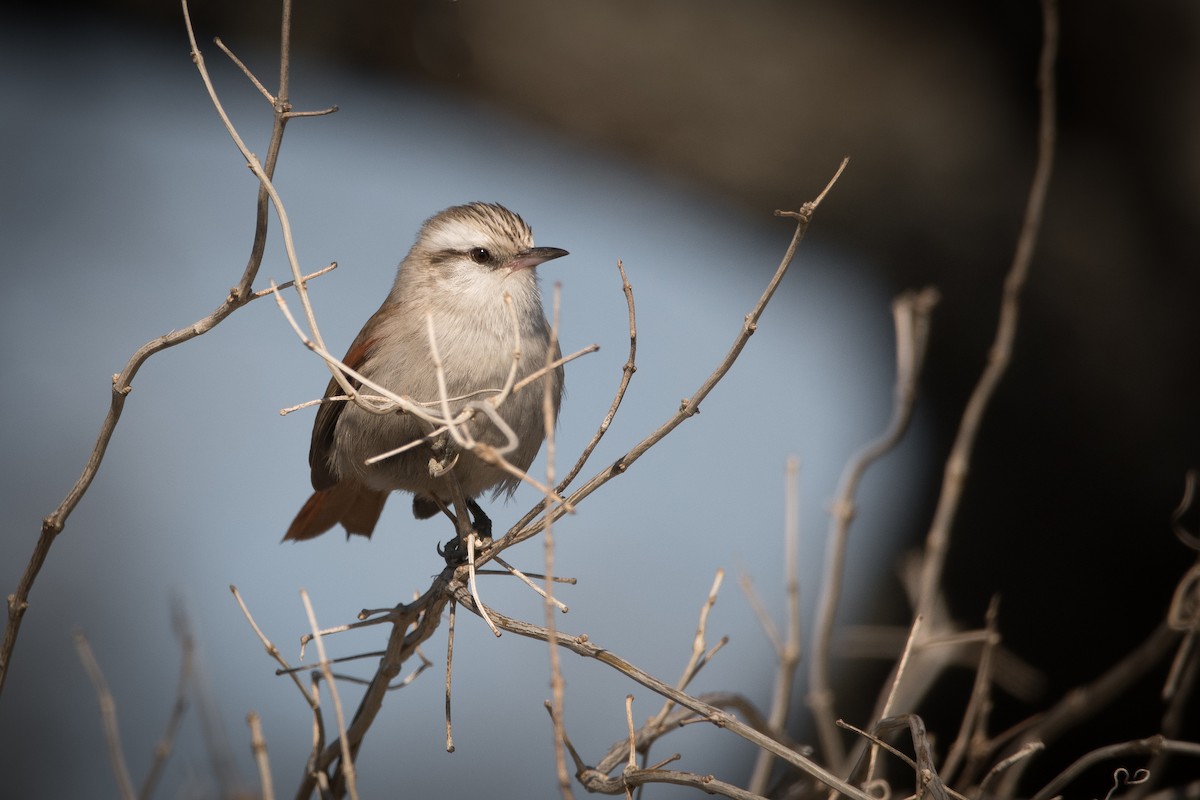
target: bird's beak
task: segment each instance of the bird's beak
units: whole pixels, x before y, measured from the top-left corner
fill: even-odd
[[[560,248],[550,247],[534,247],[518,252],[508,263],[504,265],[506,269],[512,272],[534,267],[547,261],[569,255],[568,251]]]

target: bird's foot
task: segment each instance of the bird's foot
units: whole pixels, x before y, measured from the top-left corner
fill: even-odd
[[[492,523],[490,519],[477,503],[473,499],[467,502],[472,518],[471,522],[472,526],[470,533],[478,537],[481,543],[490,542],[492,538]],[[465,538],[461,536],[456,536],[444,545],[438,544],[437,553],[446,560],[447,564],[453,566],[466,563],[468,559],[468,549]]]

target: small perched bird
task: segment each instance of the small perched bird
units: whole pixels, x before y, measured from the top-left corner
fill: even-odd
[[[520,352],[516,380],[545,367],[551,344],[550,328],[544,314],[535,266],[568,253],[560,248],[534,246],[531,229],[520,216],[497,204],[475,203],[448,208],[427,220],[400,266],[389,294],[352,343],[342,362],[359,374],[440,414],[442,406],[427,326],[430,314],[444,371],[450,414],[501,391],[513,365],[515,308]],[[293,521],[283,540],[304,540],[318,536],[339,523],[351,534],[371,536],[389,493],[397,489],[413,493],[413,516],[423,520],[449,508],[453,499],[451,480],[456,480],[474,518],[474,530],[490,537],[490,522],[474,499],[488,491],[512,494],[520,479],[457,448],[447,433],[431,437],[434,426],[410,413],[375,414],[347,400],[321,403],[313,427],[309,456],[313,493]],[[520,442],[505,458],[523,471],[530,466],[544,438],[544,381],[551,380],[550,399],[556,417],[563,389],[562,366],[506,398],[497,411]],[[506,444],[506,435],[478,411],[465,426],[476,440],[497,447]],[[368,466],[365,460],[416,440],[424,440],[417,446]],[[325,398],[345,394],[335,379],[329,382]],[[512,299],[512,310],[504,302],[506,292]],[[451,467],[439,475],[438,465]],[[555,344],[552,359],[561,355]]]

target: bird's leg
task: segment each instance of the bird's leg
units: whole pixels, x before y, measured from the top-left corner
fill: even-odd
[[[474,499],[467,499],[467,506],[471,513],[473,520],[473,527],[478,536],[483,539],[492,539],[492,521]]]
[[[467,551],[466,543],[469,536],[476,535],[481,539],[491,539],[491,521],[473,499],[467,499],[455,475],[451,472],[445,475],[450,490],[452,511],[441,499],[434,498],[441,508],[455,522],[456,538],[438,548],[438,552],[450,563],[461,563],[465,560]],[[475,522],[471,522],[474,514]]]

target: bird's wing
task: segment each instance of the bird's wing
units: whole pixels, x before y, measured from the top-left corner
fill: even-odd
[[[318,491],[328,489],[337,484],[339,477],[332,469],[330,461],[334,445],[334,436],[337,422],[348,401],[322,402],[315,417],[310,446],[309,461],[313,488]],[[375,338],[363,335],[372,327],[369,322],[352,344],[342,361],[348,367],[359,372],[375,346]],[[345,394],[334,377],[329,383],[323,397],[328,398]],[[356,380],[348,379],[351,386],[358,390],[360,384]]]

